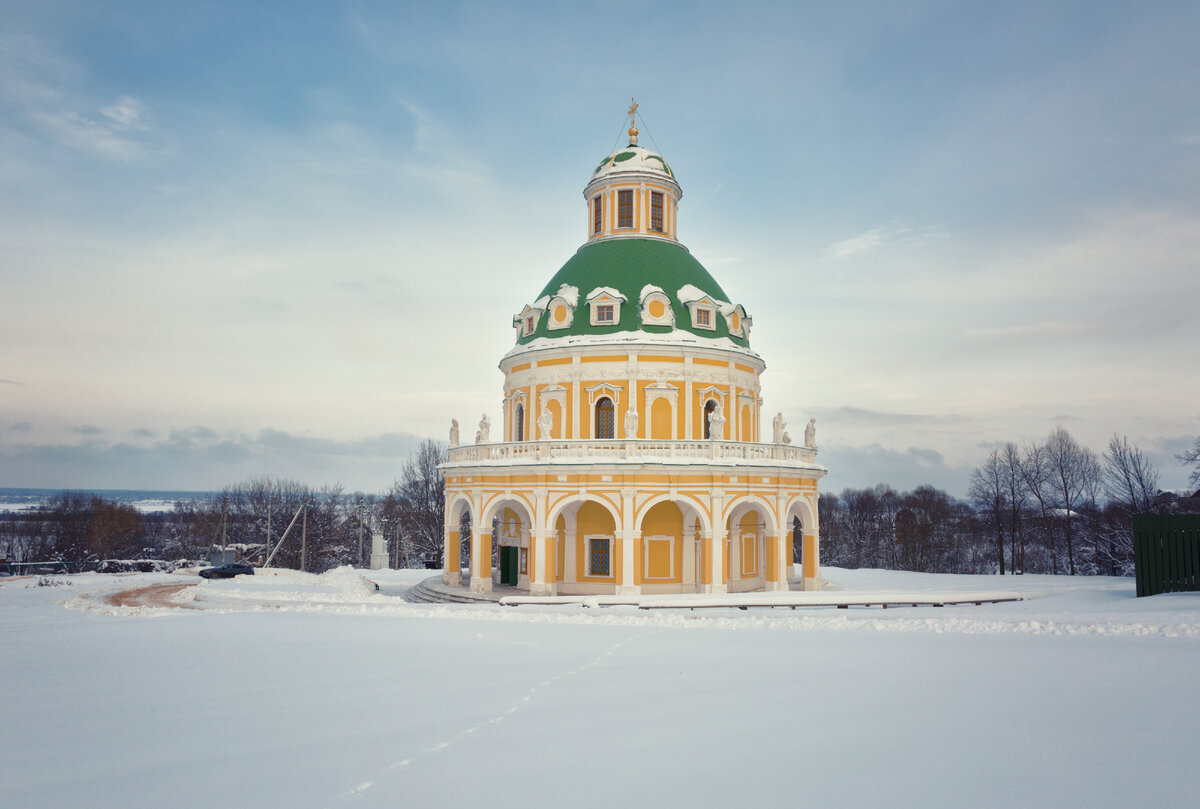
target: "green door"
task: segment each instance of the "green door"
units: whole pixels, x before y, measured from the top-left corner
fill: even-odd
[[[500,583],[506,585],[517,586],[518,580],[519,548],[510,546],[501,546],[500,551]]]

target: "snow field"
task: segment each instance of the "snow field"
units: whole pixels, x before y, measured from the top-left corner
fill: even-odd
[[[437,803],[446,806],[731,806],[763,801],[836,806],[1130,806],[1153,794],[1157,806],[1192,806],[1193,749],[1200,727],[1200,695],[1190,686],[1200,661],[1200,599],[1190,594],[1135,600],[1128,580],[1019,577],[1002,583],[1035,598],[1011,604],[938,608],[695,612],[397,604],[395,593],[429,575],[427,571],[372,571],[379,595],[350,570],[309,577],[292,572],[202,584],[184,592],[200,610],[104,607],[103,592],[192,579],[164,574],[52,577],[71,584],[37,588],[36,579],[0,580],[0,680],[10,698],[0,728],[0,772],[7,806],[156,806],[339,807]],[[997,579],[826,570],[845,591],[995,590]]]

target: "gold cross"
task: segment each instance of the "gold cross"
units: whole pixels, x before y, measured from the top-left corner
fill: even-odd
[[[636,125],[634,117],[638,106],[635,101],[635,100],[631,98],[631,106],[628,112],[631,118],[631,125]]]

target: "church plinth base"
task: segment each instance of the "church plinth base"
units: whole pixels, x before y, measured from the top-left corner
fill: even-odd
[[[462,578],[461,572],[455,571],[444,571],[442,575],[443,584],[450,586],[461,586]]]
[[[641,587],[636,585],[619,585],[615,587],[614,594],[617,595],[641,595]]]
[[[557,596],[557,588],[555,583],[531,582],[528,593],[532,596]]]
[[[728,586],[724,584],[718,584],[716,585],[702,585],[701,591],[705,593],[728,593]]]
[[[822,581],[820,578],[809,578],[807,577],[803,579],[803,591],[818,591],[821,589]]]
[[[767,581],[765,588],[766,591],[789,591],[788,583],[784,582]]]
[[[491,577],[484,578],[472,576],[470,584],[470,591],[480,593],[491,592],[493,588],[493,582]]]

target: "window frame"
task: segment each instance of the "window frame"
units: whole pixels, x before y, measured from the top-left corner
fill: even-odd
[[[633,189],[618,189],[617,194],[617,229],[632,229],[635,227],[634,220],[634,210]]]
[[[595,440],[615,440],[616,435],[616,403],[611,397],[604,395],[597,398],[593,406],[593,425],[592,435]],[[606,401],[608,405],[607,410],[610,415],[610,420],[607,426],[609,435],[601,435],[601,408]]]
[[[596,325],[611,325],[616,323],[615,316],[615,306],[611,303],[598,303],[596,306]]]
[[[664,193],[656,191],[650,191],[650,231],[664,234]]]
[[[585,536],[585,575],[594,578],[606,578],[610,579],[614,577],[613,567],[613,536],[605,534],[592,534]],[[604,550],[599,554],[605,561],[605,571],[597,572],[593,567],[593,560],[598,557],[593,543],[600,543],[604,543]]]
[[[603,229],[603,195],[598,195],[593,198],[593,216],[592,231],[593,235],[598,235],[602,233]]]

